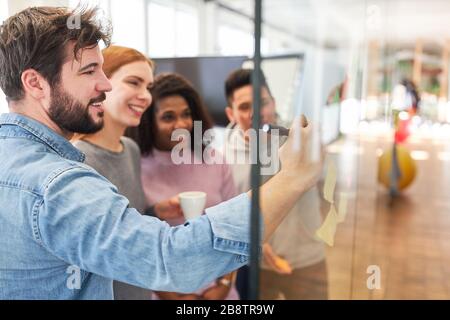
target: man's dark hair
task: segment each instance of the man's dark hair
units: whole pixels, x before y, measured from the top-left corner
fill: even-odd
[[[73,10],[62,7],[33,7],[24,10],[6,20],[0,28],[0,87],[5,94],[8,101],[18,101],[24,98],[24,93],[21,78],[22,73],[28,69],[34,69],[44,77],[52,87],[59,82],[62,66],[66,60],[72,58],[67,51],[67,44],[71,41],[75,42],[73,54],[77,59],[79,51],[85,48],[94,48],[102,40],[108,47],[110,43],[111,27],[109,23],[103,25],[97,18],[98,7],[91,8],[79,7]]]
[[[186,101],[191,112],[192,121],[202,121],[202,138],[207,130],[213,128],[213,123],[209,114],[200,96],[194,87],[187,79],[180,75],[175,73],[163,73],[155,77],[154,85],[151,90],[152,98],[152,102],[150,106],[145,112],[142,117],[140,125],[136,128],[128,128],[125,135],[136,141],[140,148],[143,156],[151,155],[155,144],[155,140],[157,135],[156,118],[156,113],[159,101],[167,97],[180,96]],[[191,131],[191,149],[194,150],[196,143],[202,143],[202,141],[194,141],[194,135]]]
[[[232,72],[227,78],[225,84],[225,94],[228,104],[231,105],[232,95],[233,97],[234,92],[242,87],[249,85],[252,85],[252,77],[253,69],[237,69]],[[270,96],[272,96],[270,89],[267,83],[265,77],[261,69],[261,75],[260,79],[261,83],[261,86],[265,87],[268,91]]]

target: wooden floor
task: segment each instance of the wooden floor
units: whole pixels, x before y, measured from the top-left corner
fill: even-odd
[[[392,202],[385,188],[377,183],[377,154],[390,146],[390,136],[363,134],[339,140],[328,148],[328,157],[336,163],[338,170],[338,184],[335,201],[339,202],[340,195],[345,194],[349,199],[348,213],[345,222],[338,225],[334,246],[327,249],[328,282],[330,299],[450,299],[450,139],[435,139],[419,136],[412,136],[405,145],[423,160],[416,160],[418,171],[415,181],[403,194]],[[367,280],[371,274],[366,273],[369,266],[379,266],[381,289],[368,289]]]

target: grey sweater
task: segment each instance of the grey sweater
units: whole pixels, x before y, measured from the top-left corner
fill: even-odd
[[[74,142],[74,145],[85,154],[86,158],[85,163],[93,168],[99,173],[105,177],[117,187],[120,194],[124,195],[130,201],[130,207],[136,208],[139,212],[144,213],[147,205],[141,182],[141,175],[140,152],[139,148],[134,141],[122,136],[123,152],[113,152],[102,148],[89,142],[81,140]],[[115,300],[146,300],[151,299],[151,291],[116,281],[113,282]]]

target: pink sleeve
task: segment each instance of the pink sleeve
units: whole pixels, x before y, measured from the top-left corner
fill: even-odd
[[[235,185],[232,173],[231,168],[230,166],[226,164],[222,164],[222,178],[223,176],[221,192],[222,194],[222,201],[225,201],[230,199],[234,197],[238,194],[237,189]]]

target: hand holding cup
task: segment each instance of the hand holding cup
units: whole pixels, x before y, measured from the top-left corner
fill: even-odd
[[[206,203],[206,193],[198,191],[192,191],[188,192],[183,192],[178,195],[182,211],[185,218],[187,220],[193,219],[201,216],[204,211]]]

